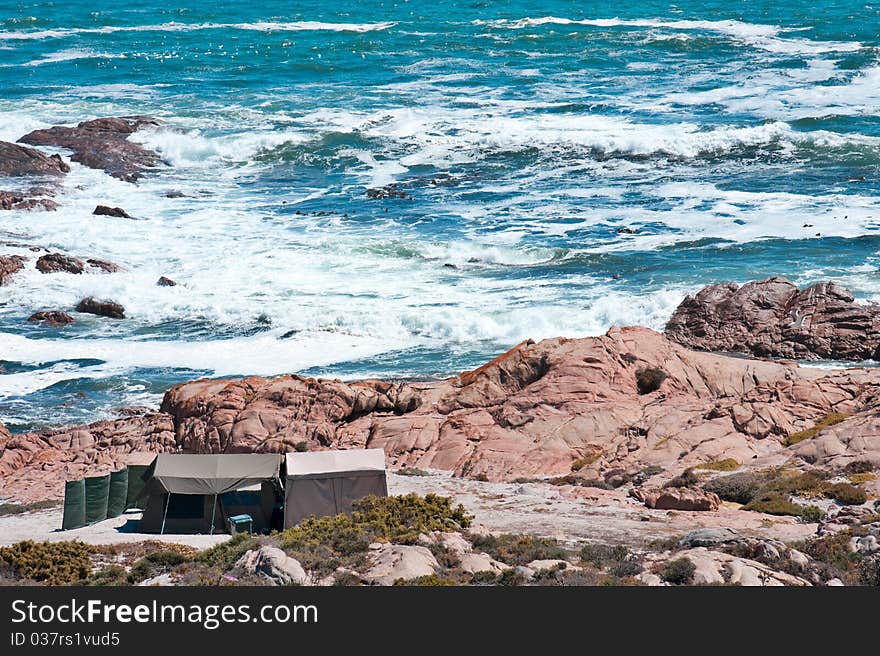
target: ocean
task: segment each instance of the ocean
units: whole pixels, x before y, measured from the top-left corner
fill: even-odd
[[[73,163],[54,212],[0,212],[0,254],[31,254],[28,245],[114,261],[126,270],[112,275],[42,275],[31,268],[0,289],[0,421],[16,432],[105,418],[126,405],[155,406],[169,385],[203,376],[301,374],[334,377],[433,378],[474,367],[526,338],[599,335],[615,324],[662,328],[681,298],[709,283],[786,276],[801,285],[834,278],[863,299],[880,298],[880,5],[841,0],[754,2],[695,0],[675,2],[466,1],[225,3],[198,1],[5,2],[0,0],[0,139],[13,141],[34,129],[104,116],[146,114],[163,120],[163,127],[134,135],[169,163],[133,185]],[[79,315],[75,324],[59,330],[25,322],[31,312],[72,307],[87,294],[119,301],[128,311],[124,321]],[[133,220],[91,215],[96,204],[124,207]],[[161,274],[180,282],[175,288],[155,285]]]

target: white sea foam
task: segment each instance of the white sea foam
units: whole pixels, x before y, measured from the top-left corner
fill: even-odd
[[[98,52],[91,49],[82,49],[73,48],[45,54],[39,58],[27,62],[24,66],[39,66],[56,63],[85,59],[118,59],[127,57],[122,53],[114,53]]]
[[[756,24],[735,20],[678,20],[674,21],[659,19],[571,19],[549,16],[514,20],[505,19],[488,21],[478,20],[473,23],[491,27],[517,30],[547,25],[572,26],[587,26],[605,28],[623,27],[644,28],[656,28],[674,30],[714,32],[733,38],[743,43],[770,52],[782,54],[818,54],[832,52],[852,52],[862,48],[862,44],[857,42],[836,42],[789,38],[781,35],[794,31],[804,31],[800,28],[784,28],[774,25]]]
[[[265,22],[246,23],[186,23],[172,22],[150,25],[122,26],[105,26],[93,28],[55,28],[43,30],[19,31],[0,31],[0,40],[37,40],[59,38],[84,34],[109,34],[119,32],[183,32],[207,30],[230,29],[269,32],[323,31],[360,33],[386,30],[397,24],[393,22],[361,23],[334,23],[310,21],[284,22]]]

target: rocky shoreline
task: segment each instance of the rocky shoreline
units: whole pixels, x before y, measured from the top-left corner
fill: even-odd
[[[384,449],[390,467],[402,470],[440,470],[475,483],[539,485],[551,489],[608,491],[619,496],[615,503],[639,503],[649,512],[712,513],[722,508],[815,524],[819,534],[858,530],[850,538],[876,538],[861,548],[873,559],[880,527],[877,471],[880,467],[880,367],[817,368],[791,361],[880,360],[880,305],[858,303],[849,291],[830,281],[801,289],[783,278],[772,278],[746,284],[716,283],[683,300],[662,333],[643,327],[614,327],[603,336],[525,341],[480,367],[448,379],[426,382],[366,380],[347,382],[294,375],[196,380],[169,389],[159,409],[129,408],[110,421],[13,435],[0,424],[0,497],[26,504],[61,498],[65,480],[118,468],[132,452],[242,453],[367,447]],[[159,125],[155,119],[138,116],[100,119],[35,131],[21,138],[22,144],[71,150],[71,160],[131,183],[162,164],[160,156],[127,139],[139,130]],[[0,192],[2,209],[54,209],[53,192],[70,167],[60,155],[0,141],[0,176],[42,185]],[[111,275],[121,267],[109,261],[34,247],[35,258],[0,253],[0,285],[15,284],[15,275],[29,266],[47,275]],[[72,308],[48,308],[28,318],[59,328],[75,321],[75,312],[122,320],[126,309],[111,300],[87,297]],[[820,576],[779,575],[763,572],[783,585],[828,581]],[[243,564],[257,572],[271,547],[257,544]],[[725,552],[702,569],[721,572],[737,554]],[[97,206],[95,214],[130,219],[123,208]],[[170,287],[175,282],[163,276],[157,284]],[[459,556],[471,554],[473,545],[460,548]],[[490,557],[499,577],[504,568]]]

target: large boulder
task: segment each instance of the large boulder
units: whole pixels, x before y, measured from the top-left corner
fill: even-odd
[[[247,551],[236,563],[234,569],[246,574],[259,576],[272,585],[310,585],[310,578],[299,562],[285,553],[282,549],[270,546],[263,546],[258,549]]]
[[[17,177],[28,176],[49,176],[56,177],[61,176],[70,170],[69,166],[57,155],[48,156],[35,149],[12,143],[0,141],[0,175]]]
[[[644,503],[646,507],[664,510],[697,511],[713,511],[718,509],[721,503],[720,498],[714,493],[687,487],[671,487],[658,490],[644,490],[640,488],[633,488],[630,495]]]
[[[681,303],[666,326],[666,335],[681,344],[698,350],[747,353],[757,356],[812,360],[819,359],[861,360],[880,358],[880,305],[857,303],[848,290],[833,282],[820,282],[802,290],[784,278],[775,277],[765,280],[747,283],[741,287],[733,283],[710,285]]]
[[[44,274],[59,273],[63,273],[82,274],[85,269],[85,263],[79,258],[58,253],[52,253],[42,256],[37,260],[36,265],[37,270]]]
[[[370,566],[363,576],[365,580],[371,583],[381,585],[392,585],[399,580],[406,581],[434,574],[440,567],[434,556],[428,548],[421,546],[402,545],[382,543],[375,543],[370,545],[370,550],[369,554]]]
[[[136,181],[146,171],[159,165],[162,160],[158,154],[128,139],[136,132],[146,127],[156,127],[160,123],[155,119],[143,116],[101,118],[82,122],[75,126],[56,126],[31,132],[20,139],[20,143],[64,148],[73,151],[71,160],[92,168],[103,170],[111,176],[131,182]]]
[[[0,287],[10,283],[14,274],[23,269],[27,260],[24,256],[17,255],[0,256]]]

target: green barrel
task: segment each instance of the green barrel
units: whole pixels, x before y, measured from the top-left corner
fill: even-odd
[[[87,525],[102,521],[107,518],[110,483],[110,474],[102,476],[89,477],[85,478],[85,517]]]
[[[68,530],[86,526],[86,499],[85,480],[66,481],[65,487],[64,504],[62,526],[62,530]]]
[[[108,497],[107,518],[119,517],[126,509],[126,505],[128,492],[128,469],[124,468],[110,474],[109,492]]]
[[[143,509],[146,503],[147,499],[145,492],[146,483],[145,476],[151,465],[128,465],[128,487],[126,505],[126,509],[136,508]]]

